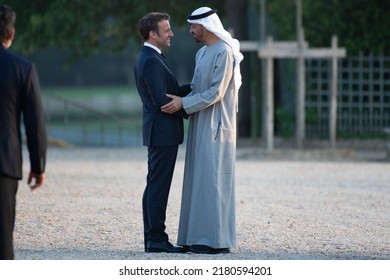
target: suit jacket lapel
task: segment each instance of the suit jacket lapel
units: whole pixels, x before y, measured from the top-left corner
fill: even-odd
[[[174,72],[171,68],[167,60],[163,54],[162,53],[160,54],[155,50],[154,49],[147,46],[143,46],[143,50],[157,56],[164,64],[174,78],[176,79],[175,73]]]
[[[175,77],[175,75],[168,62],[166,58],[163,54],[160,54],[159,56],[164,63],[167,67],[173,76]]]

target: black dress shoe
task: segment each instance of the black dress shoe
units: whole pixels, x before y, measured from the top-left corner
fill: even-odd
[[[230,249],[228,248],[214,248],[204,245],[191,245],[190,247],[190,251],[199,254],[215,254],[230,253]]]
[[[184,245],[183,248],[184,252],[189,252],[190,250],[190,246]]]
[[[184,253],[186,252],[184,248],[172,245],[170,242],[156,242],[148,241],[146,248],[146,252],[151,253],[157,253],[161,252],[172,253]]]

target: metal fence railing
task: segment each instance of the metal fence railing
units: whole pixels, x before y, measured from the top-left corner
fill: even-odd
[[[348,57],[339,61],[338,72],[337,124],[337,133],[339,137],[366,137],[383,135],[385,127],[390,127],[390,57],[369,55],[369,56],[360,55],[355,57]],[[328,60],[307,60],[307,78],[306,109],[308,118],[306,128],[306,135],[311,138],[326,137],[329,135],[328,127],[330,96],[331,74]]]
[[[69,100],[59,96],[53,95],[44,95],[43,98],[47,130],[49,139],[59,139],[74,145],[93,146],[138,146],[142,144],[140,133],[140,119],[132,116],[131,115],[119,118],[113,114],[107,113],[77,101]]]

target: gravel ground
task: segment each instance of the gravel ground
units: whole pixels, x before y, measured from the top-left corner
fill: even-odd
[[[185,260],[230,259],[304,260],[311,259],[327,260],[332,259],[390,259],[390,181],[389,162],[385,161],[384,150],[366,151],[361,148],[358,152],[345,149],[328,150],[323,148],[298,151],[291,149],[280,149],[270,152],[248,145],[242,145],[237,149],[236,179],[237,245],[230,254],[212,256],[192,254],[143,253],[141,198],[145,183],[146,167],[146,150],[142,148],[67,148],[51,147],[48,152],[47,183],[42,189],[31,193],[23,181],[19,184],[15,237],[15,259],[30,260],[81,260],[85,259],[114,260],[132,259],[136,260],[179,259]],[[167,230],[172,243],[176,243],[185,150],[183,145],[180,150],[169,201],[167,217]],[[28,165],[25,159],[24,170],[27,175]]]

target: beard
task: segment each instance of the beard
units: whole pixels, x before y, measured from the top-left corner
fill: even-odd
[[[196,43],[200,43],[201,41],[198,36],[196,36],[193,32],[192,34],[193,38]]]

